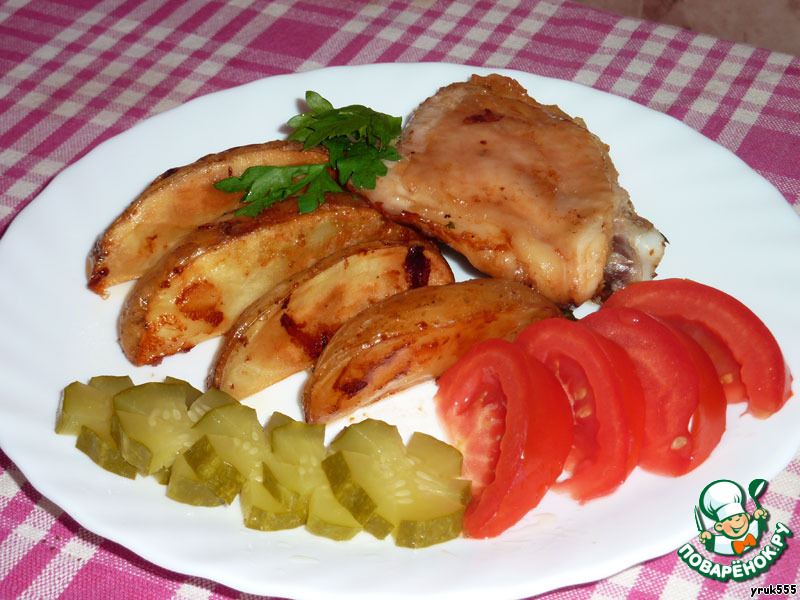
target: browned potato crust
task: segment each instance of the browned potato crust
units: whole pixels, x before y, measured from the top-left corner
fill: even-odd
[[[311,367],[335,332],[350,318],[368,306],[399,292],[427,285],[440,285],[454,282],[451,269],[434,244],[424,241],[374,241],[351,246],[320,261],[280,283],[248,307],[227,333],[219,352],[209,380],[209,386],[218,388],[239,399],[243,399],[295,373]]]
[[[241,175],[248,167],[258,165],[291,165],[324,163],[329,159],[325,148],[313,148],[303,152],[301,143],[292,141],[275,141],[267,143],[237,147],[201,158],[192,164],[168,170],[153,181],[106,230],[96,241],[87,259],[88,289],[105,296],[108,287],[139,277],[164,254],[197,227],[236,209],[242,194],[221,192],[212,185],[225,177]]]
[[[446,285],[414,289],[398,294],[367,308],[340,328],[323,351],[304,390],[304,411],[306,421],[314,423],[327,422],[374,402],[384,396],[407,388],[424,380],[438,377],[475,343],[490,338],[513,339],[524,327],[540,319],[561,316],[559,307],[521,283],[496,279],[477,279]]]
[[[409,229],[386,220],[375,210],[346,193],[331,195],[322,206],[312,213],[299,214],[296,200],[288,200],[272,207],[257,217],[236,217],[202,226],[186,237],[138,280],[124,303],[118,324],[120,344],[127,357],[135,365],[158,364],[163,357],[188,350],[199,342],[224,334],[246,307],[278,283],[297,272],[307,268],[320,259],[349,245],[375,239],[417,239],[417,235]]]

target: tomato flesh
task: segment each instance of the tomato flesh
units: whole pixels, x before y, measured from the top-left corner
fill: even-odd
[[[700,344],[692,337],[670,323],[664,323],[671,328],[687,351],[697,373],[700,399],[698,406],[690,422],[690,432],[693,440],[692,469],[706,460],[713,450],[718,444],[726,428],[727,399],[713,362]]]
[[[615,308],[606,307],[583,318],[581,323],[622,346],[631,358],[642,385],[645,404],[645,430],[639,463],[642,468],[651,472],[673,476],[685,474],[700,464],[715,446],[724,427],[725,399],[711,362],[696,343],[686,336],[679,335],[672,327],[641,311],[627,307]]]
[[[565,469],[571,472],[570,477],[555,484],[554,489],[567,492],[578,501],[583,502],[612,492],[626,479],[638,462],[644,431],[644,401],[642,388],[628,357],[617,345],[579,323],[562,319],[547,319],[533,324],[521,333],[515,341],[531,357],[540,361],[556,375],[571,402],[574,418],[574,441]]]
[[[753,312],[738,300],[718,289],[687,279],[674,278],[635,283],[613,294],[604,305],[608,307],[629,307],[636,308],[658,317],[668,319],[676,318],[702,323],[722,339],[741,366],[741,375],[748,397],[748,412],[758,418],[766,418],[778,411],[790,397],[792,379],[788,366],[774,337],[767,327]]]
[[[472,499],[465,512],[463,528],[465,536],[485,538],[497,536],[515,523],[536,506],[561,473],[572,443],[572,413],[569,402],[557,380],[542,364],[527,358],[522,349],[510,342],[493,339],[475,345],[439,379],[435,400],[438,414],[448,437],[464,454],[464,474],[477,483]],[[472,454],[487,451],[497,458],[481,461]],[[502,414],[502,433],[497,422]],[[494,445],[495,449],[488,449],[486,445]]]
[[[747,401],[747,392],[741,377],[741,366],[735,358],[730,349],[720,337],[702,323],[676,317],[662,319],[672,326],[677,328],[688,335],[700,345],[711,360],[723,389],[728,405]]]

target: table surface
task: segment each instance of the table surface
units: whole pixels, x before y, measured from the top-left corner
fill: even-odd
[[[199,96],[277,74],[306,71],[329,66],[393,62],[444,62],[517,70],[581,83],[634,101],[677,118],[733,152],[774,185],[799,213],[800,201],[800,58],[721,40],[671,27],[613,15],[559,0],[449,1],[425,0],[327,2],[323,0],[208,2],[186,0],[73,2],[11,0],[0,3],[0,231],[59,173],[96,145],[147,118]],[[0,450],[0,598],[98,598],[113,580],[113,598],[254,598],[212,582],[171,573],[86,530],[32,487],[17,467]],[[800,549],[791,547],[766,573],[746,582],[716,583],[692,571],[674,552],[631,568],[606,580],[551,592],[547,598],[750,598],[750,587],[800,581]],[[770,482],[761,504],[795,531],[800,529],[800,456]]]

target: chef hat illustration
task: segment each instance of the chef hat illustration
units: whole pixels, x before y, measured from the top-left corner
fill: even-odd
[[[743,489],[735,482],[728,480],[717,480],[705,488],[701,494],[700,499],[700,507],[707,516],[717,521],[722,521],[727,518],[735,515],[745,513],[744,505],[746,500]]]

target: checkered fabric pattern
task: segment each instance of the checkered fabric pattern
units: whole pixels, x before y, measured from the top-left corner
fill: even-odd
[[[0,233],[55,175],[99,143],[156,114],[196,97],[268,76],[336,65],[388,62],[446,62],[513,69],[579,82],[672,115],[730,150],[770,181],[800,213],[800,59],[669,27],[615,16],[560,0],[445,1],[441,0],[340,0],[231,0],[6,0],[0,3]],[[32,488],[14,464],[0,451],[0,598],[140,598],[150,600],[253,598],[214,583],[170,573],[85,530]],[[673,554],[638,565],[606,580],[547,594],[552,599],[649,598],[747,598],[751,586],[800,582],[800,557],[796,551],[779,559],[768,572],[744,584],[722,584],[700,577]],[[800,531],[800,460],[796,459],[770,485],[762,503],[773,519]]]

